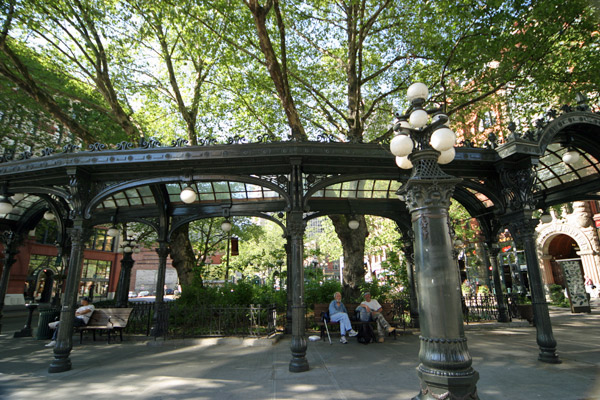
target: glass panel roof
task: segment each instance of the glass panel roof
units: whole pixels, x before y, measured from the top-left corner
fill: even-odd
[[[270,189],[257,185],[240,182],[213,181],[209,182],[194,182],[191,185],[198,194],[198,201],[203,202],[232,201],[250,201],[271,200],[281,198],[278,193]],[[149,185],[140,187],[126,190],[115,194],[106,199],[99,207],[101,209],[108,209],[117,207],[121,207],[155,205],[156,203]],[[165,185],[168,195],[169,201],[173,203],[183,203],[180,198],[179,194],[187,185],[183,183],[173,183]]]
[[[466,188],[469,192],[476,196],[476,197],[486,208],[495,206],[494,205],[494,203],[485,195],[471,188]]]
[[[598,160],[589,154],[580,151],[580,155],[579,159],[576,163],[569,165],[562,162],[562,156],[568,150],[562,145],[557,143],[553,143],[548,146],[544,155],[540,159],[539,165],[537,169],[537,181],[541,191],[550,188],[595,174],[600,173],[600,169]]]
[[[258,185],[241,182],[213,181],[209,182],[197,182],[190,184],[199,196],[197,201],[204,202],[211,202],[227,200],[246,201],[257,201],[279,199],[281,196],[276,192],[270,189]],[[178,183],[166,185],[167,191],[169,195],[169,200],[174,203],[182,203],[179,194],[186,186],[186,184]]]
[[[20,219],[20,218],[32,205],[40,200],[40,197],[33,195],[26,195],[19,201],[15,201],[11,196],[10,201],[13,205],[13,209],[9,214],[4,214],[0,213],[0,218],[3,219],[16,221]]]
[[[402,183],[392,180],[357,180],[355,181],[350,181],[334,184],[314,193],[312,197],[325,198],[350,198],[395,199],[398,197],[395,193]]]

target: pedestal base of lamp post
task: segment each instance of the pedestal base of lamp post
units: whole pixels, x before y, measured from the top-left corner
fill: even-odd
[[[293,336],[292,339],[291,349],[292,353],[292,358],[289,365],[289,372],[304,372],[309,370],[309,366],[308,361],[306,358],[307,343],[305,338],[302,336]]]
[[[426,370],[422,365],[417,368],[417,373],[421,383],[421,392],[411,400],[433,400],[448,399],[479,400],[477,392],[476,383],[479,378],[479,373],[472,369],[465,371],[458,371],[451,373],[453,375],[448,375],[448,371],[440,371]],[[438,371],[440,375],[436,374]]]
[[[555,349],[548,349],[546,350],[542,348],[539,350],[541,350],[539,356],[538,355],[538,360],[546,363],[557,364],[563,363],[555,352]]]
[[[48,372],[51,373],[57,373],[64,372],[68,371],[72,369],[72,364],[68,353],[64,354],[58,354],[57,355],[55,351],[55,358],[49,367]]]

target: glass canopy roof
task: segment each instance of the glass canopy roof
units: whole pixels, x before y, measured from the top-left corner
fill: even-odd
[[[211,203],[225,201],[258,201],[275,200],[281,197],[278,193],[268,188],[258,185],[241,182],[225,181],[208,181],[206,182],[195,182],[191,183],[191,187],[195,190],[198,196],[197,202]],[[101,209],[109,209],[117,207],[130,207],[152,205],[156,204],[155,199],[149,186],[143,186],[123,191],[107,198],[99,207]],[[180,193],[187,185],[183,183],[172,183],[165,185],[168,195],[168,200],[172,203],[182,204],[180,197]]]
[[[584,179],[594,174],[600,174],[600,169],[598,160],[589,154],[580,152],[579,160],[575,163],[568,165],[562,161],[562,156],[568,150],[560,144],[556,143],[552,143],[547,148],[544,156],[540,158],[537,170],[537,183],[540,185],[539,190],[543,190],[547,189],[580,179]]]
[[[493,207],[494,205],[493,201],[489,199],[486,195],[475,190],[471,188],[466,188],[469,192],[473,194],[486,208]]]
[[[40,200],[40,197],[33,195],[25,195],[24,198],[19,201],[14,201],[14,199],[11,199],[11,203],[13,204],[13,210],[8,214],[1,214],[0,212],[0,217],[4,219],[10,220],[17,221],[22,217],[31,206]]]
[[[396,192],[402,183],[392,180],[360,180],[337,183],[315,192],[313,197],[328,198],[357,198],[380,199],[393,199],[397,198]]]

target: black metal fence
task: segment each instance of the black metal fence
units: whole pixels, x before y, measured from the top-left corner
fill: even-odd
[[[489,294],[485,295],[471,295],[463,296],[463,313],[464,319],[467,323],[479,321],[489,321],[498,320],[499,313],[498,306],[495,295]],[[518,294],[504,294],[505,304],[508,314],[511,319],[529,319],[528,315],[522,315],[522,310],[519,306],[522,304],[522,300]]]
[[[155,303],[130,302],[128,306],[133,308],[126,331],[131,334],[154,335],[167,337],[200,337],[229,336],[262,337],[274,334],[286,325],[286,315],[285,310],[277,310],[276,305],[224,306],[210,306],[202,307],[183,305],[175,301],[162,303],[164,308],[158,321],[154,322]],[[493,321],[498,319],[499,313],[495,295],[469,295],[463,297],[463,314],[465,322]],[[412,326],[409,297],[404,297],[394,300],[395,320],[405,328]],[[521,313],[519,306],[521,300],[517,294],[508,294],[505,298],[508,315],[513,319],[527,319]],[[312,318],[307,315],[307,326],[311,326]],[[152,332],[153,326],[156,331]]]
[[[209,306],[201,307],[178,304],[174,302],[166,302],[162,304],[163,309],[157,321],[153,322],[155,303],[132,303],[128,305],[133,308],[126,331],[127,333],[149,335],[153,333],[159,336],[174,337],[242,336],[247,337],[260,337],[269,336],[277,332],[277,323],[278,313],[275,305],[251,305],[247,307],[241,306]],[[152,332],[153,326],[156,331]]]

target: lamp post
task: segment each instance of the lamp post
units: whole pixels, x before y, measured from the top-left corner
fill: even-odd
[[[451,162],[454,157],[455,134],[445,125],[449,118],[438,109],[424,110],[424,105],[429,92],[423,83],[415,83],[409,87],[407,95],[411,105],[406,114],[397,116],[394,130],[397,134],[390,143],[390,148],[400,169],[413,169],[410,178],[397,192],[398,197],[405,202],[411,214],[414,237],[414,256],[418,287],[417,291],[421,331],[418,373],[421,389],[415,399],[466,398],[477,399],[476,383],[479,375],[471,366],[472,359],[469,353],[463,325],[460,284],[452,253],[453,249],[448,212],[451,197],[455,186],[460,180],[443,172],[438,165]]]
[[[132,253],[138,253],[139,249],[134,239],[128,238],[122,242],[119,251],[123,253],[123,257],[121,260],[121,269],[119,277],[118,285],[115,297],[117,307],[127,307],[128,303],[128,295],[130,283],[131,270],[135,262],[132,257]]]

